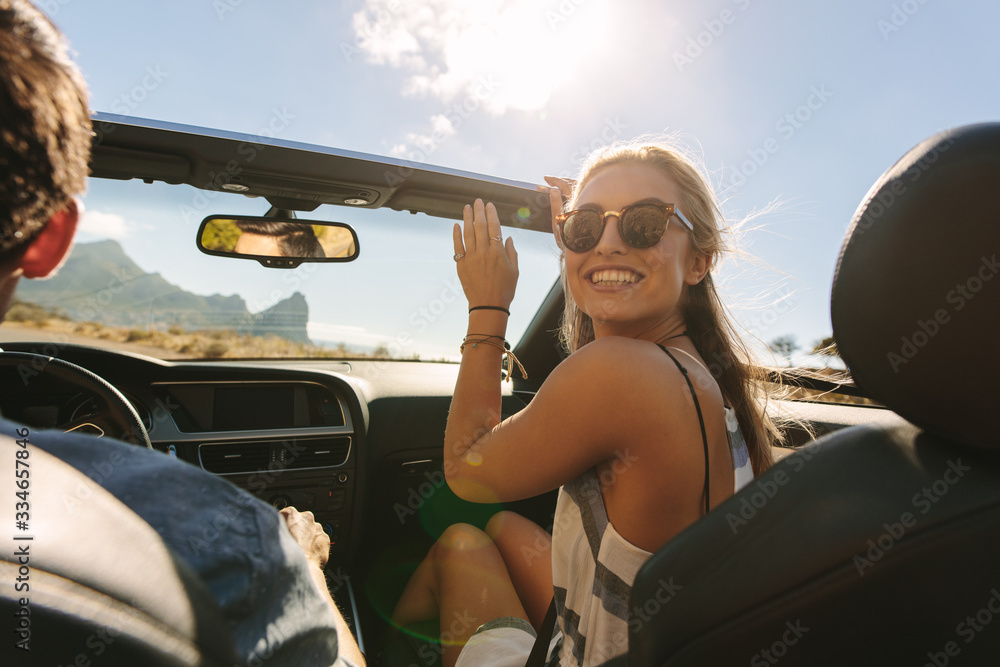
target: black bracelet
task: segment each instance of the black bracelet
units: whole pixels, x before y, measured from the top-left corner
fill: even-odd
[[[469,313],[470,313],[476,310],[494,310],[502,312],[509,316],[510,312],[507,308],[496,306],[491,306],[486,305],[482,306],[469,307]]]

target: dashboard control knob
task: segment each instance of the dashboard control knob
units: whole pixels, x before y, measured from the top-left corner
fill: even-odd
[[[347,482],[349,478],[348,473],[344,472],[339,473],[339,474],[337,478],[338,482],[343,484]]]
[[[272,497],[269,501],[272,506],[276,509],[280,510],[291,505],[290,500],[286,495],[280,494]]]

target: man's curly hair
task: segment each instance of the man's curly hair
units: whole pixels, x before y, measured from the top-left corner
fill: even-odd
[[[92,131],[85,83],[79,70],[70,58],[65,38],[43,13],[26,0],[0,0],[0,262],[23,252],[53,214],[65,207],[72,197],[85,190]]]

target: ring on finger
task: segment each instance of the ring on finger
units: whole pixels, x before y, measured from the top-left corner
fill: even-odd
[[[457,253],[453,255],[453,258],[456,263],[457,262],[461,260],[461,259],[465,257],[465,253]]]
[[[502,236],[498,234],[497,236],[490,237],[489,236],[490,240],[496,241],[501,243],[504,241],[503,240]]]

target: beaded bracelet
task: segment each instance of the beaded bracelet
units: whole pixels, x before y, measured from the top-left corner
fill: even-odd
[[[484,344],[501,350],[504,363],[502,369],[506,371],[506,381],[511,382],[512,378],[513,366],[516,365],[522,375],[523,379],[527,379],[527,374],[522,364],[516,357],[510,347],[509,342],[501,336],[496,335],[474,334],[469,334],[464,338],[460,348],[460,353],[463,353],[467,345],[471,345],[472,348],[476,348],[480,344]],[[480,338],[473,339],[473,335]]]

